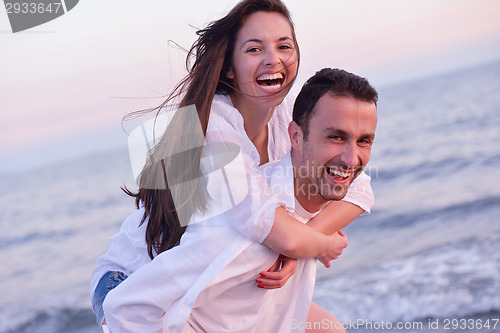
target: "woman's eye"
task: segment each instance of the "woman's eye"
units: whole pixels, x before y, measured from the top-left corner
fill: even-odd
[[[289,45],[281,45],[280,44],[279,49],[284,50],[291,49],[293,48]]]
[[[254,47],[247,49],[247,51],[245,52],[249,53],[258,52],[259,50],[259,48],[255,47]]]

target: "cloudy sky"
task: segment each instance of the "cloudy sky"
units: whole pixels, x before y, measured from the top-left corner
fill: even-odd
[[[233,0],[189,1],[151,0],[147,1],[117,0],[84,0],[62,17],[24,32],[12,34],[5,10],[0,9],[0,174],[45,164],[126,145],[127,137],[121,126],[121,119],[128,112],[157,105],[182,73],[184,52],[168,40],[188,49],[196,37],[195,30],[225,14],[237,1]],[[322,67],[340,67],[367,77],[377,88],[493,61],[500,60],[500,0],[487,0],[285,0],[293,16],[302,56],[298,84]]]

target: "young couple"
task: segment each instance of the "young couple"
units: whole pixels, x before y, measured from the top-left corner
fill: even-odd
[[[298,70],[299,52],[288,10],[280,0],[244,0],[235,6],[229,14],[202,30],[190,53],[195,59],[188,75],[171,96],[181,96],[180,107],[195,105],[205,140],[201,148],[183,160],[183,178],[191,181],[188,191],[178,190],[168,176],[174,158],[163,158],[163,149],[175,151],[176,130],[155,149],[141,176],[139,192],[134,194],[139,209],[125,221],[119,234],[111,237],[108,252],[100,258],[92,276],[93,307],[100,324],[105,320],[113,332],[291,332],[293,323],[319,322],[323,319],[336,319],[312,302],[315,274],[315,257],[328,267],[330,260],[338,257],[347,243],[346,237],[340,230],[363,212],[369,212],[373,199],[368,176],[361,171],[368,162],[375,132],[377,92],[364,79],[341,70],[324,69],[308,80],[295,100],[289,92]],[[238,146],[242,168],[231,168],[225,173],[207,171],[201,161],[218,142]],[[210,210],[228,200],[227,193],[220,189],[230,183],[233,206],[222,214],[210,214]],[[159,178],[165,182],[163,189],[151,185]],[[339,325],[331,325],[326,331],[344,331]],[[194,219],[199,222],[186,226],[181,221]],[[105,294],[125,278],[122,284]]]

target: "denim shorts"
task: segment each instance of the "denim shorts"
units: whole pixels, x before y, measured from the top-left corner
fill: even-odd
[[[105,274],[100,280],[96,288],[92,302],[92,307],[94,312],[96,316],[98,325],[101,326],[104,319],[103,307],[103,303],[105,298],[108,293],[126,279],[128,276],[122,272],[116,271],[110,271]]]

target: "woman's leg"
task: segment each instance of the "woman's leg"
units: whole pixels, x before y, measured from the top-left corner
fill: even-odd
[[[305,331],[309,333],[322,333],[329,332],[344,333],[346,332],[339,320],[327,311],[312,301],[311,304],[307,320],[309,324],[307,326]]]
[[[107,293],[113,289],[126,279],[128,276],[122,272],[114,271],[108,272],[100,279],[96,288],[92,302],[92,307],[96,317],[98,325],[101,326],[105,321],[103,310],[102,306]]]

